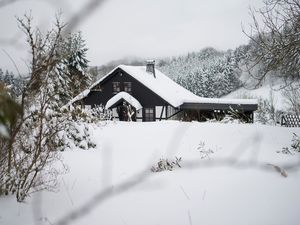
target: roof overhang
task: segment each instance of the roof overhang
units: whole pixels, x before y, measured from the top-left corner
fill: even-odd
[[[236,110],[245,112],[248,111],[253,111],[257,110],[258,106],[257,104],[233,104],[215,103],[184,103],[178,107],[181,109],[185,109],[200,110],[205,110],[209,111],[214,110]]]

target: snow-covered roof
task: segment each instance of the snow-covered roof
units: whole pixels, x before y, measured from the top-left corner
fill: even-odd
[[[127,102],[137,110],[142,109],[142,106],[139,101],[132,96],[126,92],[120,92],[114,96],[106,103],[105,108],[106,109],[108,109],[116,103],[123,99],[124,100]]]
[[[90,93],[90,89],[87,89],[85,90],[72,99],[65,105],[62,107],[62,109],[67,108],[77,101],[78,101],[84,98]]]
[[[162,98],[163,99],[174,107],[178,107],[185,103],[205,103],[220,104],[257,105],[257,100],[253,99],[231,99],[209,98],[199,97],[183,87],[178,84],[160,71],[155,68],[155,78],[153,74],[146,72],[146,66],[137,66],[119,65],[110,72],[105,76],[94,83],[87,91],[80,96],[76,96],[75,100],[73,99],[71,104],[76,101],[81,99],[88,95],[89,91],[94,87],[103,81],[112,74],[116,70],[120,68],[121,69],[140,82]]]
[[[155,69],[155,78],[152,73],[146,72],[146,66],[134,66],[120,65],[114,69],[109,73],[101,79],[94,83],[91,87],[91,89],[100,83],[109,76],[117,69],[119,68],[121,69],[140,82],[162,98],[170,104],[175,107],[180,106],[186,100],[193,101],[197,101],[199,97],[181,86],[159,71],[159,70]]]

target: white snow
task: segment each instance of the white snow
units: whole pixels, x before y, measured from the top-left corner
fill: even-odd
[[[79,149],[63,152],[64,161],[69,167],[69,173],[60,176],[60,188],[58,192],[49,192],[45,191],[36,193],[24,203],[16,203],[14,196],[0,197],[0,224],[6,225],[31,224],[49,225],[54,224],[74,210],[83,209],[76,220],[70,220],[68,224],[109,225],[146,225],[169,224],[175,225],[192,224],[219,225],[223,224],[238,225],[298,225],[300,220],[300,171],[286,166],[295,163],[299,163],[299,153],[288,155],[276,152],[290,146],[293,133],[300,135],[300,128],[275,127],[253,124],[229,124],[168,121],[143,123],[109,122],[105,124],[88,124],[93,131],[92,138],[98,145],[95,150],[84,151]],[[175,156],[182,157],[181,167],[174,170],[157,173],[150,172],[150,168],[162,158],[174,160]],[[268,164],[274,164],[286,170],[288,177],[284,177]],[[205,159],[201,159],[203,146],[207,150],[214,151]],[[120,183],[133,181],[123,188],[129,189],[120,189]],[[135,176],[146,170],[143,176]],[[107,190],[106,195],[101,195],[103,190]]]
[[[122,99],[126,101],[131,105],[137,110],[139,110],[143,108],[139,101],[132,96],[126,92],[120,92],[114,96],[106,103],[105,108],[106,109],[108,109],[120,100]]]

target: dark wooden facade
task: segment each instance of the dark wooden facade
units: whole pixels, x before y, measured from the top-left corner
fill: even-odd
[[[171,105],[163,99],[147,87],[130,75],[120,68],[117,68],[113,73],[102,80],[99,84],[92,88],[90,92],[83,100],[83,105],[90,105],[93,107],[99,105],[105,105],[115,94],[113,88],[113,82],[120,82],[120,91],[124,91],[124,83],[129,82],[131,83],[131,92],[127,92],[139,101],[143,107],[142,115],[140,117],[136,117],[136,119],[141,119],[145,122],[145,110],[150,108],[154,110],[154,115],[153,121],[161,118],[166,116],[166,110],[164,110],[164,116],[160,117],[156,117],[156,106],[162,106],[165,108]],[[153,76],[150,72],[148,76]]]

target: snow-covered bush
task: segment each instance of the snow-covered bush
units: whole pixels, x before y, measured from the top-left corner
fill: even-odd
[[[281,151],[277,151],[277,153],[280,153],[293,155],[296,153],[294,152],[300,153],[300,138],[297,134],[293,133],[292,141],[290,142],[292,142],[290,147],[283,147]]]
[[[272,89],[270,89],[269,96],[266,98],[259,97],[250,95],[244,92],[240,93],[240,95],[235,97],[246,99],[257,99],[258,103],[258,108],[254,113],[254,122],[264,124],[271,125],[275,125],[279,123],[282,115],[283,111],[277,109],[276,106],[276,100]]]
[[[213,116],[209,118],[206,118],[206,122],[211,123],[217,123],[215,122],[222,123],[233,123],[237,124],[250,122],[250,116],[236,110],[232,109],[226,112],[218,111],[211,115]]]
[[[14,125],[15,127],[9,130],[10,137],[4,140],[0,140],[0,144],[6,152],[4,155],[8,157],[1,158],[3,169],[1,170],[0,191],[2,194],[15,193],[18,201],[22,201],[31,193],[36,191],[45,189],[52,190],[56,187],[56,177],[61,171],[55,167],[52,166],[59,161],[61,162],[61,154],[58,152],[66,147],[66,141],[63,134],[70,124],[67,119],[63,114],[47,108],[44,101],[42,101],[32,107],[24,112],[24,118],[19,118]]]
[[[286,87],[282,90],[282,94],[284,98],[287,105],[287,111],[292,114],[294,114],[300,116],[300,91],[299,86],[300,88],[300,82],[298,81],[299,82],[294,82],[294,84],[292,84]]]
[[[179,158],[175,157],[175,160],[172,161],[168,159],[160,159],[157,163],[157,165],[153,166],[152,165],[151,171],[154,172],[159,172],[164,171],[166,170],[171,171],[176,167],[181,168],[180,161],[181,163],[182,159],[181,157]]]
[[[276,109],[274,105],[274,102],[267,99],[258,98],[258,108],[255,112],[255,122],[262,123],[260,124],[275,125],[280,122],[280,117],[282,113],[282,111]]]
[[[81,149],[85,150],[93,148],[97,147],[96,146],[96,145],[91,139],[89,127],[86,123],[82,122],[72,122],[71,126],[70,126],[65,134],[67,139],[65,146],[69,147],[71,149],[74,147],[78,147]]]
[[[224,123],[234,123],[236,124],[245,123],[242,119],[236,118],[230,115],[227,115],[219,122]]]
[[[76,107],[70,110],[70,112],[74,121],[78,121],[90,123],[93,123],[101,121],[112,120],[113,115],[111,110],[109,110],[105,109],[101,104],[90,109]]]
[[[103,105],[99,105],[95,107],[90,110],[88,110],[86,111],[89,116],[102,121],[105,120],[111,120],[112,118],[112,111],[108,109],[107,111]]]
[[[293,135],[291,147],[294,151],[299,152],[300,152],[300,137],[296,134],[294,133]]]

